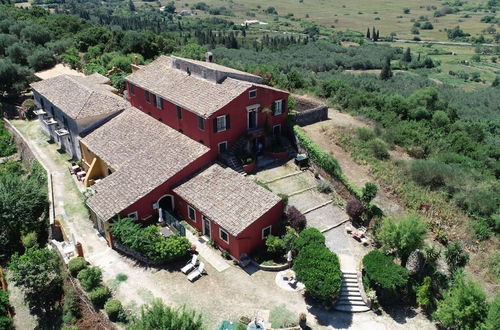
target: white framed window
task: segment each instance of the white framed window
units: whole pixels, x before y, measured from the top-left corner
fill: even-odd
[[[196,223],[196,210],[192,207],[189,205],[187,206],[188,210],[188,217],[189,219],[195,221]]]
[[[227,151],[227,141],[223,141],[223,142],[218,143],[218,149],[219,153],[223,153]]]
[[[218,132],[225,131],[227,127],[227,122],[225,114],[224,116],[218,116],[216,119],[216,132]]]
[[[130,213],[126,216],[133,219],[137,221],[139,218],[138,212],[136,211],[131,213]]]
[[[272,230],[272,225],[265,227],[262,229],[262,238],[263,240],[267,238],[270,234],[271,236]]]
[[[283,100],[278,100],[274,102],[273,109],[273,115],[279,115],[283,113]]]
[[[249,99],[252,99],[257,97],[257,91],[255,88],[254,90],[250,90],[249,93]]]
[[[163,100],[159,95],[155,95],[155,104],[157,108],[162,110],[164,109],[163,104]]]
[[[219,238],[223,241],[229,244],[229,235],[224,229],[220,228],[219,229]]]
[[[151,103],[151,97],[150,92],[145,90],[145,99],[147,103]]]

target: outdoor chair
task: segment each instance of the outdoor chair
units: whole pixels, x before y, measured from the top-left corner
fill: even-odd
[[[349,221],[347,224],[346,222],[345,228],[347,233],[351,233],[353,231],[353,227]]]
[[[195,253],[192,257],[192,258],[181,270],[182,273],[186,274],[190,272],[190,271],[194,269],[198,261],[198,255],[196,254]]]
[[[189,281],[193,282],[195,280],[199,277],[201,277],[205,270],[204,268],[205,266],[203,262],[200,262],[199,267],[188,275],[187,277]]]

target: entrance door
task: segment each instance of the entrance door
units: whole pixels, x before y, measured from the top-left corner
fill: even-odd
[[[159,207],[162,209],[167,211],[171,213],[173,211],[174,207],[174,200],[172,195],[164,195],[159,201]]]
[[[211,235],[210,220],[203,216],[203,234],[209,238],[210,239],[211,239]]]
[[[248,129],[253,129],[257,128],[257,109],[253,109],[255,110],[249,110],[248,113]]]

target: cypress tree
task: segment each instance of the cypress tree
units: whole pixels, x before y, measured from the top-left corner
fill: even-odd
[[[391,78],[393,74],[392,75],[392,71],[390,61],[390,57],[387,57],[387,58],[382,68],[380,75],[380,79],[383,80],[387,80]]]
[[[134,4],[132,0],[129,0],[128,6],[130,11],[135,11],[136,9]]]
[[[377,30],[376,35],[376,41],[380,40],[379,39],[379,30]]]
[[[372,32],[372,39],[373,41],[377,41],[376,38],[376,32],[375,27],[373,27]]]
[[[409,47],[408,47],[405,52],[404,54],[403,61],[408,63],[411,62],[412,58],[411,51]]]
[[[370,33],[370,29],[368,27],[367,29],[366,38],[369,39],[371,39]]]

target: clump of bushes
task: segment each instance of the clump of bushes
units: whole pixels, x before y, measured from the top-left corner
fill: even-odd
[[[327,194],[332,192],[332,188],[330,184],[326,181],[322,180],[318,182],[317,187],[317,188],[319,192]]]
[[[74,323],[77,319],[79,317],[80,311],[78,305],[78,299],[76,294],[73,290],[69,290],[64,296],[63,312],[63,316],[62,319],[64,323]]]
[[[367,145],[369,149],[373,155],[374,156],[379,159],[387,159],[390,157],[387,144],[382,140],[378,138],[377,138],[370,140]]]
[[[364,207],[361,202],[355,199],[351,199],[347,204],[346,207],[346,212],[349,216],[351,219],[356,220],[360,219],[364,211]]]
[[[122,304],[119,300],[115,299],[110,299],[105,303],[104,308],[104,309],[110,320],[114,322],[119,320],[122,321],[125,319],[125,313]]]
[[[96,287],[89,293],[89,297],[93,305],[97,307],[98,308],[103,308],[104,305],[107,300],[111,297],[111,293],[108,287],[104,286],[101,285]]]
[[[405,286],[408,280],[409,272],[406,268],[400,266],[394,263],[391,258],[387,256],[380,251],[374,250],[363,257],[363,265],[365,273],[365,277],[371,287],[393,291],[394,291]]]
[[[102,279],[102,272],[99,267],[89,267],[87,268],[82,270],[78,273],[77,277],[80,282],[80,283],[84,289],[88,292],[92,290],[98,286],[101,283]]]
[[[8,291],[6,291],[0,290],[0,329],[11,329],[12,327],[12,322],[10,318],[8,317],[9,301],[9,296]]]
[[[302,232],[296,240],[296,246],[299,252],[292,269],[296,272],[297,280],[305,284],[306,290],[312,297],[321,301],[326,305],[330,305],[332,301],[339,293],[341,285],[341,279],[340,264],[337,255],[328,249],[325,244],[325,238],[317,229],[309,228]]]
[[[74,277],[76,277],[80,271],[86,268],[87,268],[87,263],[85,259],[81,257],[75,257],[77,258],[72,258],[68,263],[68,268],[70,272],[70,274]]]
[[[301,212],[294,206],[289,206],[288,208],[287,206],[286,214],[288,222],[297,232],[301,232],[306,227],[307,223],[307,221],[305,215]]]
[[[163,236],[159,233],[159,227],[152,225],[145,228],[138,224],[131,218],[124,218],[117,220],[111,224],[111,231],[115,239],[134,250],[142,253],[152,260],[168,262],[182,257],[186,255],[190,249],[191,245],[187,238],[177,235],[173,235],[167,238]]]

